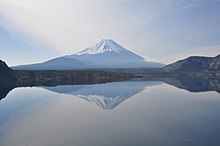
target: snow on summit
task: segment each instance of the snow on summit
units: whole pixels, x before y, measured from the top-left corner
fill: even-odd
[[[126,53],[131,53],[123,47],[118,44],[114,41],[110,39],[104,39],[102,40],[95,45],[94,47],[88,48],[84,50],[77,53],[77,55],[88,54],[102,54],[108,52],[114,52],[119,54]]]

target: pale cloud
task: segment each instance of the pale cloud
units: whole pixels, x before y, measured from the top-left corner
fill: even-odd
[[[183,17],[183,25],[179,24],[175,17],[172,21],[172,15],[192,8],[218,3],[220,0],[212,0],[208,1],[204,0],[194,1],[182,0],[178,1],[174,0],[155,1],[139,0],[45,0],[0,0],[0,25],[7,29],[12,35],[35,46],[49,46],[45,48],[41,48],[49,52],[48,47],[60,52],[61,55],[73,53],[77,52],[89,46],[93,45],[103,38],[112,38],[130,50],[143,56],[147,56],[147,58],[160,61],[164,63],[172,62],[176,59],[185,57],[189,55],[213,55],[219,52],[217,47],[210,47],[199,49],[183,50],[183,48],[197,47],[188,45],[189,40],[178,34],[186,33],[186,36],[190,36],[191,30],[188,24],[184,19],[188,20],[190,16],[181,14],[180,16]],[[200,29],[192,33],[192,39],[198,37],[193,35],[197,33],[201,30]],[[201,15],[203,17],[210,17]],[[199,43],[197,46],[201,46]]]
[[[137,14],[136,18],[132,12],[127,12],[126,8],[121,7],[120,11],[117,5],[110,6],[108,1],[104,1],[96,0],[95,1],[83,0],[77,1],[79,0],[47,0],[47,2],[40,0],[24,0],[20,1],[14,0],[6,1],[8,0],[0,0],[0,12],[2,15],[2,20],[1,24],[5,27],[15,35],[20,37],[25,40],[29,40],[30,38],[39,42],[44,43],[62,53],[73,53],[94,43],[104,38],[113,38],[120,42],[124,41],[130,36],[134,36],[136,29],[142,25],[140,21],[141,19]],[[150,21],[150,17],[149,15],[148,20],[144,20],[144,22]],[[132,20],[128,20],[129,16],[133,18]]]

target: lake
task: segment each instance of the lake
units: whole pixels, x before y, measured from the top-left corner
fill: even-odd
[[[220,146],[220,78],[210,78],[164,78],[162,79],[136,79],[126,81],[87,85],[70,85],[27,87],[7,88],[1,90],[0,111],[0,146],[104,146],[170,146]]]

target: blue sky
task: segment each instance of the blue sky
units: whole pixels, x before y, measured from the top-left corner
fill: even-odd
[[[26,64],[40,62],[59,56],[75,53],[98,42],[104,38],[111,38],[126,48],[152,61],[156,61],[164,63],[168,63],[194,55],[217,56],[220,52],[220,0],[165,0],[161,1],[149,0],[73,0],[47,0],[46,4],[44,0],[0,0],[0,59],[4,60],[10,65]]]

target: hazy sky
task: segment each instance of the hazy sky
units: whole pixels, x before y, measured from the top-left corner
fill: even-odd
[[[128,0],[0,0],[0,59],[4,60],[10,65],[26,64],[30,63],[41,62],[59,56],[75,53],[98,42],[104,38],[111,38],[126,48],[150,60],[165,63],[169,63],[193,55],[215,56],[220,53],[220,0]]]

